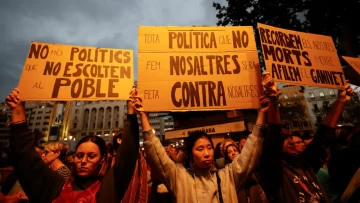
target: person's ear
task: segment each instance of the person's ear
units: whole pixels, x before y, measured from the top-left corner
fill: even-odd
[[[55,152],[55,154],[57,158],[60,156],[60,151],[56,151],[58,152]]]

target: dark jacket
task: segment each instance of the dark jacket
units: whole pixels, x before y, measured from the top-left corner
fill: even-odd
[[[335,129],[324,125],[319,127],[313,140],[301,154],[294,156],[282,153],[282,150],[284,141],[281,135],[281,126],[270,124],[269,127],[269,135],[264,144],[264,150],[258,171],[260,175],[260,183],[270,201],[278,203],[292,203],[309,202],[310,197],[308,192],[320,197],[321,201],[319,202],[330,202],[328,199],[324,190],[318,182],[315,174],[322,166],[327,156],[326,150],[334,141],[334,137]]]
[[[49,203],[56,199],[59,195],[65,183],[65,179],[58,173],[49,168],[38,155],[33,147],[34,137],[26,123],[11,125],[10,148],[12,157],[13,156],[15,172],[23,189],[31,202],[44,203]],[[102,179],[102,183],[96,195],[97,202],[120,202],[127,188],[132,176],[136,161],[139,147],[138,126],[136,114],[129,115],[124,127],[123,138],[123,143],[118,150],[114,167],[109,170]],[[93,179],[80,180],[75,177],[72,186],[74,190],[84,190],[97,180]]]
[[[18,180],[18,178],[16,176],[14,171],[12,171],[7,177],[4,181],[1,187],[1,193],[5,195],[9,195],[8,194],[11,190],[15,184]]]
[[[328,164],[328,168],[329,174],[338,194],[341,196],[345,190],[349,183],[352,178],[360,166],[360,151],[356,150],[346,147],[332,154]]]

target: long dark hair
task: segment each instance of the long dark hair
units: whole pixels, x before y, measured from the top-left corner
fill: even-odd
[[[80,145],[86,142],[91,142],[97,145],[99,148],[101,155],[101,159],[103,159],[103,163],[99,166],[99,168],[97,176],[98,176],[102,178],[105,174],[107,170],[107,151],[106,144],[104,140],[98,136],[97,136],[90,135],[83,138],[77,143],[76,148],[76,152]]]
[[[221,152],[221,144],[223,143],[219,142],[215,147],[214,152],[214,159],[218,159],[223,157],[222,153]]]
[[[109,143],[108,143],[106,147],[107,147],[107,154],[106,156],[108,160],[107,161],[107,169],[110,169],[112,166],[112,162],[114,155],[114,149],[115,151],[113,144]],[[110,153],[110,157],[108,156]]]
[[[209,141],[210,142],[213,149],[214,149],[214,145],[211,138],[207,133],[199,131],[195,131],[197,132],[193,132],[187,137],[185,145],[186,147],[186,153],[188,157],[188,160],[187,165],[191,162],[193,161],[193,157],[192,152],[193,147],[196,141],[202,137],[206,137]]]

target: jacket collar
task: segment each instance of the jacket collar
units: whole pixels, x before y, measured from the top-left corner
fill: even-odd
[[[213,163],[213,166],[211,168],[207,169],[203,169],[197,168],[194,166],[191,167],[187,169],[189,173],[193,176],[208,176],[215,172],[219,171],[218,170]]]

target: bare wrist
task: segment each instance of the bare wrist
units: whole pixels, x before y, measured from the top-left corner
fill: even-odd
[[[128,114],[134,114],[135,112],[133,108],[131,107],[132,108],[128,108],[127,111]]]
[[[11,110],[11,123],[19,123],[26,122],[26,116],[24,108],[22,106]]]
[[[339,98],[338,97],[336,101],[341,104],[346,104],[347,103],[346,99]]]
[[[139,111],[138,114],[141,116],[147,116],[147,113],[143,111]]]
[[[272,97],[276,97],[277,96],[277,92],[267,91],[268,95],[268,96]]]
[[[259,111],[258,112],[262,114],[264,114],[268,111],[264,109],[259,109]]]

